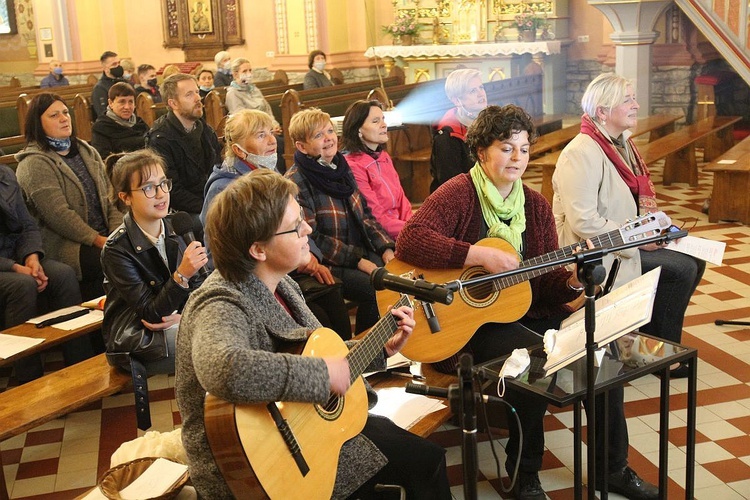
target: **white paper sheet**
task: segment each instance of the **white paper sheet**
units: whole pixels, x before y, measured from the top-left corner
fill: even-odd
[[[30,348],[43,342],[45,340],[14,335],[0,334],[0,358],[6,359],[18,353]]]
[[[161,495],[173,486],[187,471],[187,466],[163,458],[159,458],[134,481],[120,492],[121,497],[125,500],[137,500],[145,498],[152,498]]]
[[[387,417],[399,426],[407,430],[427,414],[446,408],[446,405],[439,400],[420,395],[406,393],[404,388],[396,387],[376,389],[378,396],[378,402],[374,408],[370,410],[370,413]]]
[[[687,236],[678,240],[670,242],[665,248],[692,256],[716,265],[721,265],[726,245],[726,243],[693,236]]]
[[[27,323],[36,324],[40,323],[45,320],[68,314],[86,309],[86,308],[77,305],[53,311],[47,314],[35,317],[28,320]]]
[[[608,343],[650,321],[654,298],[661,268],[657,268],[624,285],[596,301],[596,316],[595,341],[601,345]],[[586,341],[584,311],[583,307],[564,321],[560,331],[549,330],[545,335],[545,346],[552,346],[547,348],[547,361],[544,367],[548,375],[584,356]],[[548,339],[549,334],[554,336],[554,342]]]
[[[716,163],[721,164],[732,164],[736,163],[736,160],[730,160],[726,159],[724,160],[720,160]]]

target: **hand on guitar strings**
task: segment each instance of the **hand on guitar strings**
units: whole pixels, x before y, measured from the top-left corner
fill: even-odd
[[[345,357],[325,357],[323,359],[326,364],[328,370],[330,385],[330,391],[335,394],[342,396],[346,393],[351,384],[350,379],[350,369],[348,361]]]
[[[414,319],[414,313],[413,309],[407,306],[403,306],[396,309],[392,309],[389,311],[397,321],[398,329],[385,345],[386,354],[389,358],[399,352],[403,347],[411,334],[416,323]]]
[[[583,290],[584,286],[578,279],[577,265],[573,265],[572,276],[568,280],[568,286],[575,290]],[[586,240],[587,248],[590,250],[595,248],[593,242],[589,239]],[[583,250],[580,245],[573,250],[573,254],[579,253]]]

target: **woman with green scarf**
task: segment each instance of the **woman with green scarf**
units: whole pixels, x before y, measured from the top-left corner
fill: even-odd
[[[519,260],[527,260],[558,250],[558,239],[551,207],[541,194],[523,185],[522,177],[529,159],[529,152],[536,135],[531,118],[523,109],[513,105],[486,107],[468,129],[466,142],[476,163],[469,172],[452,178],[433,192],[400,232],[396,244],[396,258],[421,268],[446,269],[480,266],[493,273],[516,269]],[[526,316],[519,321],[507,324],[493,323],[493,313],[503,314],[502,298],[497,306],[475,312],[485,317],[485,324],[475,332],[463,350],[472,354],[475,363],[481,363],[542,342],[542,334],[549,328],[558,328],[561,321],[572,312],[566,304],[579,296],[583,288],[573,273],[563,267],[531,279],[531,304]],[[519,450],[519,429],[510,424],[506,466],[510,477],[518,467],[518,478],[514,490],[515,497],[521,499],[546,498],[538,476],[544,451],[544,416],[547,404],[508,389],[504,398],[517,412],[523,427],[523,449]],[[631,483],[642,489],[646,484],[627,465],[627,430],[622,405],[622,388],[611,391],[609,398],[609,466],[619,477],[608,476],[611,492],[613,484]],[[506,250],[475,244],[484,238],[500,238],[508,243]],[[436,365],[438,369],[455,372],[455,356]],[[603,444],[597,438],[597,456],[603,456]],[[604,420],[597,417],[597,424]]]

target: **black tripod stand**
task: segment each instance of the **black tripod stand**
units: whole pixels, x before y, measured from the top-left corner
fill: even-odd
[[[718,319],[714,321],[717,326],[725,325],[749,326],[750,326],[750,322],[744,321],[739,321],[725,320]]]

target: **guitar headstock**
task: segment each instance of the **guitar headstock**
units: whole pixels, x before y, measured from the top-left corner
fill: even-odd
[[[627,221],[620,229],[623,242],[633,242],[660,235],[670,227],[672,223],[670,217],[663,212],[650,213],[640,216],[635,219]]]

